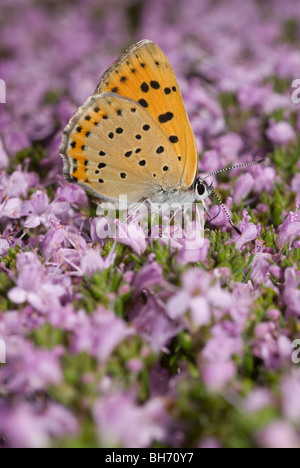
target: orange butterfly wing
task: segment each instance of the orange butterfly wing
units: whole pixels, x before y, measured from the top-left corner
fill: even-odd
[[[182,166],[182,172],[179,185],[173,188],[186,190],[192,185],[196,177],[198,158],[195,140],[175,74],[166,56],[156,44],[148,40],[144,40],[129,48],[103,75],[96,89],[95,94],[106,92],[112,92],[131,99],[139,103],[153,119],[173,146],[176,155]]]

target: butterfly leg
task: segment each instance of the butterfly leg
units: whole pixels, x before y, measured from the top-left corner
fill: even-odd
[[[173,220],[176,216],[180,208],[177,208],[173,213],[170,219],[170,226]]]
[[[127,222],[139,209],[145,202],[145,200],[144,200],[139,203],[134,205],[133,211],[131,212],[130,213],[127,217],[123,222]],[[139,219],[138,217],[137,220]]]
[[[208,215],[209,219],[210,221],[211,219],[211,217],[206,204],[204,200],[202,200],[203,207],[206,214]]]

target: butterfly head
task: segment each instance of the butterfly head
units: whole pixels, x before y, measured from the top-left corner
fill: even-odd
[[[200,201],[202,202],[212,194],[213,190],[213,184],[212,182],[209,186],[207,183],[204,179],[200,178],[197,178],[194,185],[195,195],[195,197],[196,201]]]
[[[203,203],[203,207],[209,218],[212,221],[208,210],[205,203],[205,199],[212,195],[214,198],[223,209],[232,227],[237,233],[241,235],[241,231],[235,226],[231,217],[229,214],[227,209],[216,192],[215,193],[213,186],[213,182],[209,185],[206,181],[207,178],[220,173],[233,169],[245,167],[262,163],[265,159],[260,159],[260,160],[247,163],[243,163],[239,165],[235,166],[228,167],[221,169],[209,174],[203,178],[198,177],[195,181],[194,186],[195,196],[195,200]]]

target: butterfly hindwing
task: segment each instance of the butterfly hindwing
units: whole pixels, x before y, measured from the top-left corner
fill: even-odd
[[[82,185],[98,196],[110,199],[116,199],[121,195],[127,195],[128,201],[135,202],[152,196],[162,189],[168,191],[179,185],[181,172],[181,163],[178,159],[173,147],[157,124],[141,105],[132,100],[113,93],[103,93],[91,97],[78,111],[71,120],[65,132],[61,151],[64,161],[64,171],[67,178]]]
[[[181,163],[179,167],[180,173],[180,181],[178,189],[188,189],[194,181],[196,175],[198,158],[195,140],[174,72],[166,56],[156,44],[148,40],[143,40],[130,48],[104,73],[96,90],[96,94],[107,92],[112,92],[131,99],[139,103],[147,112],[162,131],[173,148],[177,157]]]

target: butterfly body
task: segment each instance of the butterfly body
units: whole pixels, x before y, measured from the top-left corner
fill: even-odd
[[[74,114],[64,132],[60,152],[64,161],[64,175],[68,180],[79,184],[98,197],[105,200],[117,200],[120,195],[126,195],[129,203],[139,202],[147,198],[156,203],[174,202],[181,203],[191,202],[196,199],[195,186],[198,159],[195,141],[176,78],[168,59],[158,46],[150,41],[144,40],[131,47],[104,73],[95,92],[78,111]]]

